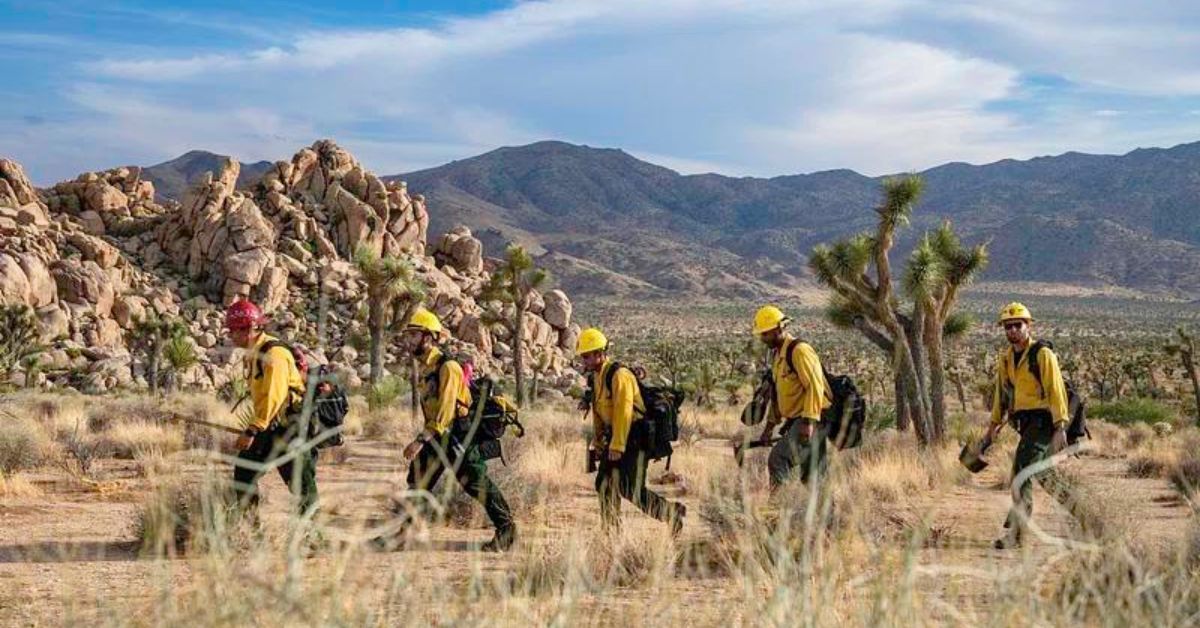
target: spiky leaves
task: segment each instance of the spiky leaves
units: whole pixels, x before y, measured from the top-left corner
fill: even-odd
[[[30,308],[23,304],[0,304],[0,375],[7,375],[11,369],[28,357],[41,353],[43,348],[38,341],[38,327],[37,322]]]
[[[375,385],[381,381],[383,374],[383,350],[387,343],[388,330],[398,317],[395,304],[410,306],[424,298],[425,284],[416,275],[413,266],[409,260],[393,256],[382,256],[370,247],[361,244],[355,252],[354,263],[367,287],[368,307],[368,325],[370,332],[370,384]]]

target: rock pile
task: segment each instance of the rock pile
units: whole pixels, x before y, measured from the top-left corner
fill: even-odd
[[[221,344],[223,307],[237,298],[252,298],[270,314],[275,332],[310,349],[316,362],[329,363],[355,386],[369,371],[357,358],[366,354],[366,289],[351,259],[360,247],[408,259],[426,287],[426,303],[485,370],[511,369],[512,345],[507,329],[495,321],[513,312],[511,306],[480,300],[497,260],[485,258],[482,243],[463,226],[427,244],[428,213],[422,195],[410,195],[404,183],[385,183],[332,141],[322,140],[275,164],[250,191],[235,190],[239,164],[230,160],[195,184],[176,208],[155,204],[153,185],[134,167],[85,174],[40,192],[33,188],[17,163],[0,159],[0,301],[25,303],[35,310],[48,349],[36,384],[72,386],[94,392],[146,383],[141,357],[130,351],[131,332],[146,313],[183,317],[199,362],[175,378],[185,385],[206,388],[221,387],[239,375],[238,352]],[[533,298],[525,323],[528,368],[538,368],[551,385],[570,386],[579,378],[569,367],[570,351],[579,332],[568,296],[557,290]],[[386,364],[403,360],[395,347],[387,347]]]

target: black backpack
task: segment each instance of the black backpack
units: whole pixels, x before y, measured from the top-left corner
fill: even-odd
[[[823,420],[828,422],[828,438],[839,450],[857,447],[861,444],[866,421],[867,409],[865,400],[851,377],[847,375],[832,376],[822,365],[823,373],[829,388],[832,399],[831,406],[823,414]],[[792,356],[794,349],[802,340],[794,339],[785,348],[785,360],[792,373],[798,375]]]
[[[666,470],[670,470],[670,459],[673,453],[673,443],[679,439],[679,409],[685,398],[683,390],[672,387],[647,385],[640,379],[635,377],[645,406],[643,418],[646,432],[645,436],[644,451],[648,460],[667,459]],[[618,369],[625,368],[618,362],[613,362],[603,376],[606,390],[611,398],[613,380]]]
[[[321,449],[342,445],[345,441],[342,432],[345,419],[349,411],[349,403],[344,389],[330,374],[326,366],[320,366],[315,379],[310,380],[308,359],[304,352],[294,345],[275,339],[265,343],[260,347],[252,376],[257,379],[263,377],[262,358],[271,350],[278,347],[287,349],[292,355],[305,386],[316,385],[317,389],[314,395],[308,433],[310,439],[332,431],[331,435],[325,436],[315,447]],[[284,410],[285,414],[295,417],[301,415],[307,388],[293,390],[292,401]]]
[[[1085,402],[1079,394],[1073,382],[1064,377],[1064,387],[1066,391],[1069,417],[1066,433],[1068,444],[1072,445],[1085,437],[1090,440],[1091,436],[1086,424],[1086,413]],[[1042,391],[1042,397],[1046,396],[1039,364],[1037,361],[1039,352],[1043,347],[1053,350],[1053,344],[1046,340],[1037,340],[1028,349],[1027,365]]]
[[[510,425],[514,427],[517,437],[524,437],[525,430],[518,417],[518,407],[498,392],[498,385],[494,379],[487,377],[476,377],[469,386],[472,399],[465,416],[456,418],[451,428],[451,432],[465,447],[478,446],[481,457],[486,461],[499,457],[504,464],[501,440]],[[443,350],[438,368],[428,376],[431,386],[436,390],[441,386],[439,381],[441,366],[451,361],[461,364],[461,360]]]

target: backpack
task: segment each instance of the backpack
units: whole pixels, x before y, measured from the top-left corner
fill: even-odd
[[[645,436],[644,451],[649,461],[667,458],[666,469],[670,470],[670,460],[673,453],[673,443],[679,439],[679,409],[684,400],[684,392],[678,388],[662,386],[649,386],[635,376],[645,407],[643,418],[646,432]],[[618,369],[625,368],[618,362],[613,362],[604,376],[605,389],[611,399],[613,380]]]
[[[862,437],[866,421],[867,409],[865,400],[851,377],[847,375],[832,376],[822,365],[822,371],[829,388],[832,399],[831,406],[823,414],[823,420],[828,421],[829,430],[827,432],[828,439],[839,449],[857,448],[862,442]],[[785,348],[785,360],[792,373],[798,375],[792,356],[794,349],[802,340],[794,339]]]
[[[1064,387],[1066,392],[1069,417],[1066,433],[1068,444],[1072,445],[1085,437],[1090,440],[1092,438],[1086,424],[1086,415],[1085,402],[1078,393],[1074,383],[1064,377]],[[1037,362],[1038,354],[1043,347],[1053,350],[1053,345],[1050,341],[1037,340],[1028,349],[1027,365],[1042,391],[1042,396],[1046,397],[1039,363]]]
[[[308,376],[310,370],[306,354],[296,346],[277,339],[273,339],[263,344],[255,361],[255,370],[252,375],[256,379],[263,377],[262,358],[271,350],[278,347],[286,348],[292,355],[305,386],[313,384],[318,387],[313,399],[313,405],[309,423],[308,438],[313,438],[329,431],[335,431],[331,436],[327,436],[315,446],[321,449],[345,444],[342,429],[349,410],[348,399],[342,386],[331,377],[326,366],[320,366],[315,381],[310,382]],[[302,413],[307,388],[293,389],[292,401],[285,409],[285,414],[296,416]],[[322,392],[321,384],[328,384],[329,390]]]
[[[517,438],[524,437],[525,430],[518,417],[518,408],[513,402],[497,392],[498,386],[494,379],[487,377],[478,377],[468,385],[472,399],[465,416],[456,418],[450,431],[465,447],[478,446],[481,457],[485,460],[500,458],[505,465],[501,440],[510,425],[514,427]],[[441,366],[452,361],[461,364],[460,359],[444,350],[438,366],[428,377],[431,386],[438,389]]]
[[[773,379],[770,369],[765,369],[761,374],[759,381],[754,390],[753,396],[744,407],[740,419],[744,426],[753,426],[758,424],[766,419],[770,411],[770,406],[775,396],[775,388]]]

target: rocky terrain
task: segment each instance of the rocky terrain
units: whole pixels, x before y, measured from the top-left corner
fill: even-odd
[[[18,163],[0,159],[0,300],[28,305],[35,312],[46,349],[35,385],[72,386],[92,393],[145,384],[145,364],[130,346],[132,329],[150,313],[185,320],[200,362],[179,377],[182,385],[219,389],[240,374],[240,352],[222,343],[223,307],[239,298],[252,298],[272,316],[271,330],[305,347],[317,362],[331,364],[351,386],[367,375],[366,359],[358,359],[367,337],[365,287],[351,259],[359,246],[410,260],[427,289],[426,302],[485,371],[497,371],[511,362],[513,342],[496,317],[512,314],[511,306],[478,300],[496,260],[485,257],[483,245],[465,226],[431,237],[425,197],[410,193],[403,182],[384,182],[331,141],[322,140],[267,168],[250,190],[236,190],[241,168],[237,162],[223,159],[216,170],[200,176],[178,203],[159,204],[154,184],[137,166],[89,173],[47,189],[35,190]],[[550,384],[569,385],[575,381],[566,350],[578,335],[569,298],[558,290],[533,295],[525,326],[528,365],[539,364]],[[389,347],[386,363],[399,361],[394,347]],[[25,385],[23,372],[16,372],[15,383]]]

